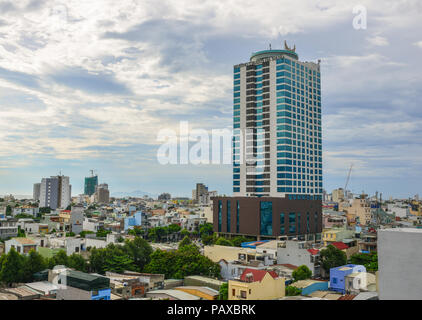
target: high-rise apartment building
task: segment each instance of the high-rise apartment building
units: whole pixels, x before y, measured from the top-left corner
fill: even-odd
[[[40,194],[39,198],[40,202],[40,207],[49,207],[54,210],[58,208],[65,208],[69,206],[71,202],[71,187],[69,177],[60,175],[58,176],[53,176],[49,178],[43,178],[40,185]]]
[[[108,188],[108,184],[102,183],[104,184],[101,184],[96,187],[95,198],[95,202],[100,203],[109,203],[110,201],[110,194]]]
[[[94,194],[98,185],[98,177],[97,175],[93,175],[90,177],[85,177],[84,186],[84,194],[90,196]]]
[[[33,186],[33,200],[38,201],[40,200],[40,193],[41,187],[41,183],[35,183]]]
[[[300,61],[295,47],[290,49],[285,42],[284,50],[264,50],[252,54],[250,62],[234,65],[233,149],[233,197],[213,197],[213,211],[214,231],[223,234],[236,234],[257,236],[257,238],[275,238],[279,237],[296,238],[307,240],[318,240],[322,231],[322,147],[321,124],[321,83],[319,63]]]
[[[233,196],[252,196],[287,197],[294,199],[322,199],[322,158],[321,123],[321,84],[319,63],[300,61],[297,53],[285,44],[285,50],[264,50],[252,54],[249,62],[240,64],[234,66],[234,109],[233,117],[234,127],[233,150]]]

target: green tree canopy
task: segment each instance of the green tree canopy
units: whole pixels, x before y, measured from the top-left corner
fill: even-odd
[[[312,272],[306,265],[302,265],[297,268],[297,269],[293,271],[292,276],[295,282],[296,281],[310,279],[312,276]]]
[[[10,286],[11,284],[20,282],[23,280],[23,276],[24,258],[12,247],[7,255],[5,255],[1,262],[2,262],[0,273],[0,281]]]
[[[134,241],[126,241],[123,247],[123,249],[133,261],[135,267],[135,271],[141,272],[144,268],[150,261],[150,257],[153,251],[153,250],[149,243],[144,239],[139,237],[135,237]]]
[[[212,261],[208,258],[200,254],[199,248],[194,245],[186,245],[175,251],[167,251],[157,250],[152,253],[150,263],[145,267],[145,272],[165,274],[166,278],[182,279],[187,276],[192,275],[201,275],[205,276],[218,277],[220,273],[220,266]]]
[[[34,250],[30,250],[30,251],[27,256],[23,256],[23,264],[24,262],[23,271],[24,275],[23,276],[25,282],[29,282],[33,281],[33,277],[34,273],[44,270],[48,267],[47,262],[39,253]]]
[[[66,265],[70,268],[73,268],[77,270],[82,272],[86,272],[88,271],[88,267],[87,262],[80,254],[74,253],[72,255],[68,256],[68,265]]]
[[[302,290],[293,286],[286,286],[285,289],[285,295],[288,296],[294,296],[301,295],[302,291]]]
[[[209,223],[204,223],[206,224],[201,225],[199,229],[200,236],[208,235],[208,236],[213,234],[214,233],[213,228],[213,224]]]
[[[192,244],[192,242],[188,236],[185,236],[179,244],[178,248],[180,249],[181,248],[188,245]]]
[[[179,225],[175,224],[171,224],[167,227],[168,229],[168,233],[170,233],[170,234],[179,232],[181,229],[181,227]]]
[[[327,273],[329,273],[330,269],[333,268],[344,265],[347,263],[347,257],[345,253],[334,246],[332,245],[328,245],[327,248],[321,250],[320,253],[321,260],[322,264],[322,266]]]
[[[226,239],[222,237],[220,237],[220,239],[219,237],[215,243],[216,245],[227,246],[233,246],[233,243],[229,240]]]
[[[228,283],[224,283],[220,286],[219,293],[219,300],[228,300]]]
[[[350,257],[350,261],[352,264],[356,264],[365,266],[366,270],[372,272],[374,272],[378,270],[378,260],[377,253],[373,252],[374,253],[357,253],[353,255]]]

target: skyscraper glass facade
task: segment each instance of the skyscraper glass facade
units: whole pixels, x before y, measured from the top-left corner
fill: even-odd
[[[93,176],[91,177],[87,177],[85,178],[84,189],[84,194],[90,196],[94,194],[96,190],[96,188],[98,184],[98,176]]]
[[[280,196],[292,199],[322,199],[322,144],[321,121],[321,92],[320,65],[316,63],[299,61],[298,56],[291,48],[284,50],[265,50],[252,55],[250,62],[234,66],[233,126],[234,130],[233,145],[233,196]]]

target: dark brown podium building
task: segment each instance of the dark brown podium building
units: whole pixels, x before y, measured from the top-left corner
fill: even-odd
[[[261,239],[270,238],[276,238],[281,236],[294,237],[302,235],[319,235],[322,231],[322,209],[321,200],[314,200],[274,197],[213,197],[213,211],[214,231],[220,234],[254,236]]]

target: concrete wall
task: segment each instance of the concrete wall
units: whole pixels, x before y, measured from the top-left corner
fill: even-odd
[[[386,300],[391,299],[398,300],[422,300],[422,278],[420,274],[422,265],[422,229],[400,228],[402,229],[393,229],[379,230],[378,235],[378,241],[379,287],[379,300]]]

